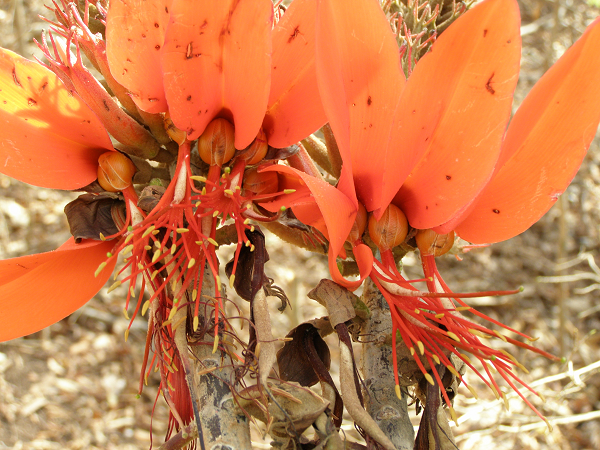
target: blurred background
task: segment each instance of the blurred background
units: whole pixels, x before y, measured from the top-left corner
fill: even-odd
[[[539,339],[534,345],[566,359],[558,364],[538,356],[506,347],[531,371],[519,376],[546,396],[545,404],[530,395],[535,406],[555,424],[551,432],[518,397],[512,395],[508,412],[473,374],[465,375],[481,396],[475,400],[465,388],[455,400],[460,426],[453,428],[460,449],[600,449],[600,301],[600,274],[598,252],[600,245],[600,146],[597,138],[573,183],[549,213],[530,230],[506,242],[464,254],[461,261],[450,254],[437,263],[446,281],[457,292],[509,289],[525,286],[524,293],[513,297],[472,299],[469,303],[486,314]],[[140,399],[136,398],[146,332],[146,319],[135,319],[127,343],[123,336],[129,322],[123,315],[125,290],[107,294],[105,289],[70,317],[38,333],[0,345],[0,449],[147,449],[152,435],[156,446],[163,442],[168,412],[161,398],[155,403],[159,377],[151,377]],[[70,237],[62,208],[77,195],[32,187],[0,174],[0,259],[53,250]],[[515,109],[538,79],[600,13],[598,0],[520,0],[523,41],[522,67],[515,99]],[[279,315],[274,304],[271,311],[275,337],[282,337],[297,324],[326,313],[305,294],[328,275],[326,258],[285,246],[276,238],[268,235],[267,247],[272,259],[265,270],[291,298],[292,308]],[[29,57],[42,55],[33,42],[47,25],[38,15],[51,15],[41,0],[0,0],[0,45]],[[404,266],[410,278],[422,278],[418,256],[407,255]],[[260,440],[260,430],[255,430],[257,448],[269,448],[267,441]],[[333,351],[338,346],[334,339],[329,341]],[[343,428],[352,434],[350,423]],[[416,426],[421,417],[413,417]]]

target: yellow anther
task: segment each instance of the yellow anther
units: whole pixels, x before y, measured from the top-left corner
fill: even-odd
[[[483,333],[478,330],[474,329],[469,329],[468,332],[483,339],[488,339],[491,337],[488,335]]]
[[[103,233],[100,232],[99,235],[101,241],[106,241],[106,238]]]
[[[178,228],[176,229],[177,233],[182,234],[189,232],[189,229],[187,228]]]
[[[154,236],[158,234],[160,231],[161,230],[155,230],[152,232],[152,236],[153,234]]]
[[[158,275],[159,271],[160,270],[154,270],[151,276],[151,281],[154,280],[157,275]]]
[[[202,182],[206,182],[208,180],[203,176],[191,176],[190,179],[196,181]]]
[[[471,364],[472,364],[472,362],[467,354],[463,353],[461,353],[460,356],[466,363]]]
[[[437,365],[441,364],[440,363],[440,360],[438,356],[434,354],[432,354],[432,358]]]
[[[243,223],[244,225],[248,225],[250,222],[250,218],[249,220],[248,218],[244,220]]]
[[[135,289],[132,285],[129,290],[129,292],[131,296],[135,296]]]
[[[149,245],[145,245],[144,248],[146,251],[149,251],[153,248]]]
[[[461,342],[459,338],[454,332],[448,331],[447,330],[447,335],[452,339],[458,342]]]
[[[433,386],[435,385],[435,383],[431,375],[427,373],[424,374],[424,375],[427,381]]]
[[[213,217],[213,218],[217,217],[220,213],[218,210],[215,210],[212,215]]]
[[[219,343],[219,337],[218,333],[215,337],[213,347],[212,353],[214,354],[217,351]]]
[[[201,195],[205,195],[207,191],[206,192],[206,187],[203,187],[201,191]]]
[[[478,399],[478,396],[476,392],[470,385],[464,384],[469,390],[475,399]]]
[[[175,254],[175,253],[177,249],[177,248],[176,244],[172,244],[170,251],[171,255]]]
[[[233,196],[234,194],[234,192],[230,189],[226,189],[225,188],[224,193],[230,196]]]
[[[209,237],[205,239],[211,244],[216,247],[217,247],[220,245],[212,238]]]
[[[146,229],[142,235],[142,238],[144,238],[146,237],[154,231],[157,228],[153,225]]]
[[[133,244],[129,244],[131,245],[126,246],[123,250],[122,254],[125,255],[129,253],[133,250],[134,246]]]
[[[248,239],[246,242],[245,240],[245,245],[246,247],[250,247],[251,243]]]
[[[189,262],[187,268],[190,269],[195,265],[196,260],[193,257]]]
[[[107,293],[109,293],[113,291],[123,283],[119,280],[112,284],[107,291]]]
[[[168,316],[168,320],[171,321],[172,321],[173,318],[177,311],[177,306],[174,306],[171,310]]]
[[[137,266],[139,270],[144,270],[144,265],[141,263],[137,263],[139,264]]]
[[[156,240],[155,240],[153,245],[158,248],[161,248],[162,247],[162,243],[160,241]]]
[[[455,423],[457,427],[458,425],[458,418],[456,412],[452,406],[448,405],[448,408],[452,419]]]
[[[128,243],[133,239],[134,235],[135,234],[131,233],[127,235],[125,239],[124,244],[127,244]]]
[[[493,330],[494,334],[499,337],[499,338],[505,342],[507,342],[507,340],[505,336],[504,336],[496,330]]]
[[[199,324],[199,320],[198,316],[194,316],[193,321],[193,330],[194,332],[197,331]]]
[[[222,286],[221,288],[221,283],[220,276],[218,275],[216,275],[216,283],[218,291],[221,292]]]
[[[102,271],[105,268],[107,264],[106,262],[102,262],[99,266],[95,272],[94,276],[97,277]]]
[[[250,228],[251,232],[254,232],[255,230],[255,228],[253,224]]]
[[[410,347],[409,349],[412,357],[413,355],[414,357],[415,353],[414,347]]]
[[[446,368],[456,377],[460,379],[461,377],[460,375],[452,365],[447,365]]]
[[[196,301],[198,292],[197,289],[193,289],[192,294],[192,301]]]
[[[124,336],[125,342],[127,342],[129,334],[129,330],[130,331],[128,327],[125,331]]]
[[[401,390],[399,385],[395,385],[395,392],[398,399],[402,400]]]
[[[235,274],[232,274],[229,280],[230,289],[231,288],[235,287],[234,286],[235,278]]]
[[[253,245],[251,245],[250,250],[250,252],[254,252],[255,248],[255,246]]]
[[[143,304],[141,314],[143,317],[148,310],[150,306],[150,301],[148,300]]]
[[[421,355],[424,355],[424,345],[422,341],[417,341],[417,345],[419,349]]]
[[[123,310],[124,317],[128,320],[130,320],[130,318],[126,309],[125,307]]]
[[[151,262],[154,263],[158,260],[161,255],[161,251],[162,250],[158,249],[154,252]]]
[[[467,306],[461,306],[459,307],[455,307],[456,311],[468,311],[472,309],[471,307]]]
[[[436,314],[435,317],[437,319],[441,319],[446,315],[443,313],[439,313],[441,314]]]

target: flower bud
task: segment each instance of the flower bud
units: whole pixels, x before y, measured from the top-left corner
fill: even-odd
[[[361,238],[366,228],[368,215],[365,207],[359,202],[357,215],[355,221],[349,234],[347,240],[349,242],[352,244]]]
[[[259,173],[256,168],[251,168],[253,169],[246,170],[244,174],[243,185],[243,189],[257,195],[271,194],[278,191],[278,177],[276,172],[263,172]]]
[[[184,143],[187,137],[187,133],[181,130],[176,127],[171,119],[169,112],[167,112],[164,117],[163,122],[164,127],[166,131],[170,138],[178,144],[181,145]]]
[[[99,158],[98,177],[98,181],[102,188],[109,192],[115,192],[124,190],[132,184],[133,177],[136,171],[136,167],[128,157],[117,151],[110,151],[103,154]]]
[[[394,205],[390,204],[386,209],[378,222],[373,215],[370,215],[368,223],[369,234],[372,240],[382,252],[393,248],[404,242],[408,232],[408,222],[406,216],[399,208]]]
[[[221,118],[217,118],[208,124],[205,130],[198,140],[198,148],[199,154],[203,161],[212,166],[216,165],[220,167],[231,159],[235,153],[234,140],[234,128],[232,124],[226,120]]]
[[[263,160],[268,150],[268,147],[266,135],[261,127],[255,140],[251,143],[249,147],[244,150],[239,156],[240,159],[245,160],[247,165],[253,165]]]
[[[454,233],[452,230],[450,233],[441,235],[430,229],[426,230],[419,230],[415,238],[421,255],[426,256],[431,255],[440,256],[448,252],[452,247],[454,243]]]

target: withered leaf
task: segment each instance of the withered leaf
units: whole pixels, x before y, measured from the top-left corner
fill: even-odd
[[[452,450],[457,449],[444,409],[439,385],[435,379],[435,386],[426,382],[426,387],[420,385],[420,389],[425,392],[425,406],[416,438],[414,448],[414,450]],[[444,390],[451,384],[453,376],[442,364],[437,366]]]
[[[76,242],[86,239],[100,240],[100,233],[105,236],[113,235],[119,231],[113,216],[120,208],[124,207],[124,202],[111,193],[102,193],[100,194],[84,194],[66,205],[64,209],[69,225],[71,234],[74,236]]]
[[[246,230],[245,232],[246,236],[254,246],[254,251],[250,251],[250,247],[242,246],[238,259],[235,276],[234,284],[234,288],[240,297],[250,302],[255,295],[264,285],[269,283],[269,279],[264,272],[264,265],[269,260],[269,256],[265,246],[265,236],[257,226],[254,231]],[[230,279],[233,273],[234,258],[226,264],[225,272]]]
[[[344,323],[354,318],[356,315],[353,305],[358,302],[358,297],[351,292],[331,280],[323,279],[315,288],[308,293],[308,297],[318,302],[327,309],[332,326],[335,327],[340,323]]]
[[[150,213],[156,206],[159,202],[163,195],[166,189],[165,187],[156,185],[151,185],[145,187],[140,194],[137,206],[145,212]]]
[[[303,323],[289,332],[286,337],[293,340],[285,342],[284,346],[278,351],[277,356],[281,378],[286,381],[295,381],[299,383],[303,386],[312,386],[319,382],[319,377],[316,372],[315,363],[319,362],[328,372],[331,361],[329,348],[320,336],[316,327],[309,323]],[[318,358],[317,362],[308,347],[311,345]]]

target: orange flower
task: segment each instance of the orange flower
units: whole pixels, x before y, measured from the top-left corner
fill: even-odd
[[[113,149],[111,141],[102,124],[76,93],[71,93],[53,73],[39,64],[27,60],[7,50],[0,50],[0,172],[30,184],[50,188],[71,190],[86,186],[96,179],[99,155]],[[88,301],[106,282],[114,263],[99,277],[94,277],[94,272],[113,246],[109,242],[87,241],[77,245],[71,238],[56,251],[0,261],[0,307],[3,312],[0,318],[0,341],[9,340],[38,331],[69,315]]]
[[[406,82],[401,71],[397,43],[377,2],[338,0],[323,0],[319,3],[317,37],[317,73],[323,104],[344,163],[337,188],[288,166],[267,168],[301,180],[305,186],[290,205],[300,220],[321,230],[329,239],[329,266],[333,280],[353,290],[369,275],[389,302],[394,325],[393,340],[397,330],[417,362],[430,384],[434,382],[422,363],[443,364],[452,372],[456,372],[445,352],[452,352],[475,370],[467,356],[456,349],[465,350],[480,360],[490,380],[481,377],[497,395],[502,395],[488,368],[491,364],[515,390],[513,367],[519,365],[511,355],[484,346],[478,338],[501,335],[465,318],[460,311],[469,309],[460,298],[470,295],[452,293],[435,269],[434,252],[422,255],[430,292],[418,292],[399,274],[390,248],[395,238],[405,236],[406,219],[412,228],[448,233],[455,229],[460,236],[475,243],[503,241],[521,232],[537,221],[552,205],[574,177],[600,122],[600,58],[600,18],[591,25],[579,41],[548,71],[525,100],[505,133],[511,112],[512,94],[517,82],[520,58],[519,9],[515,0],[486,0],[457,19],[434,43],[430,52],[421,58]],[[336,263],[355,221],[359,202],[372,214],[369,224],[372,239],[380,247],[381,261],[375,260],[371,250],[358,238],[351,242],[362,279],[357,282],[342,278]],[[549,357],[546,353],[503,336],[501,338]]]
[[[294,0],[280,22],[273,27],[273,6],[270,0],[228,0],[216,2],[193,2],[182,0],[128,1],[119,0],[111,2],[107,23],[107,56],[112,74],[119,83],[127,88],[138,108],[151,113],[169,112],[175,126],[186,132],[189,140],[197,139],[215,117],[225,118],[235,126],[235,147],[240,150],[250,145],[262,126],[271,147],[282,148],[299,141],[323,125],[326,120],[318,95],[314,65],[315,20],[316,0]]]

